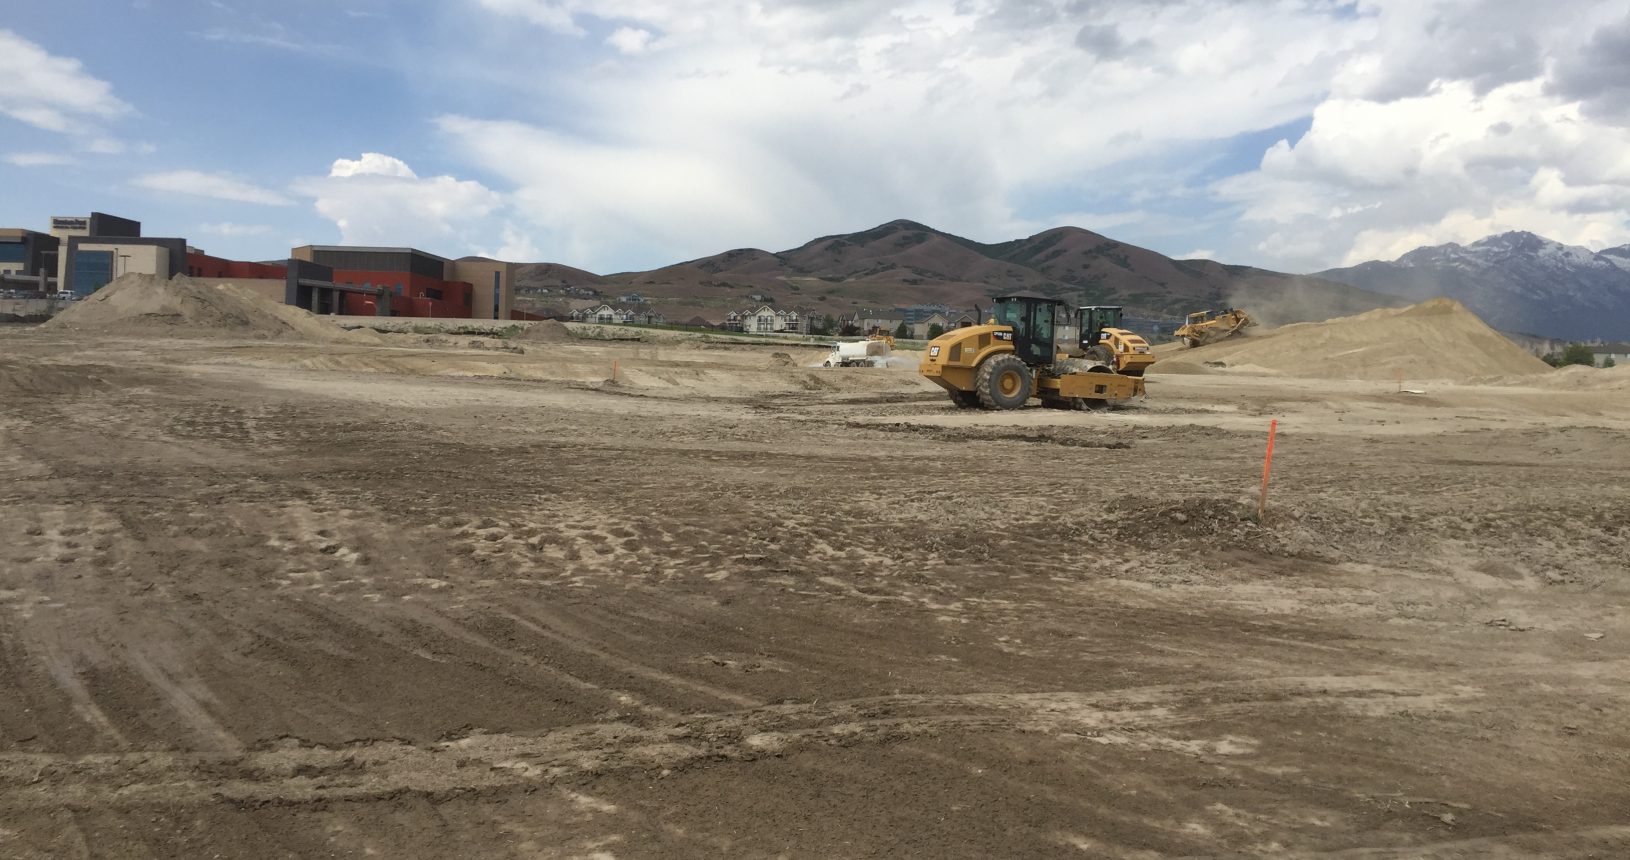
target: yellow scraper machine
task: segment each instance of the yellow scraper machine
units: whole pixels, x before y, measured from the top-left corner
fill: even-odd
[[[1173,333],[1186,347],[1193,348],[1217,342],[1237,334],[1243,334],[1245,329],[1256,326],[1256,322],[1245,311],[1231,308],[1219,312],[1208,310],[1192,313],[1186,316],[1185,324]]]
[[[1046,407],[1072,409],[1100,409],[1144,394],[1143,371],[1155,361],[1146,340],[1121,327],[1122,307],[1078,307],[1074,321],[1078,335],[1076,344],[1056,344],[1056,330],[1070,322],[1063,301],[1039,295],[1017,294],[996,298],[989,324],[953,329],[931,342],[918,371],[947,390],[957,407],[999,410],[1018,409],[1036,397]]]

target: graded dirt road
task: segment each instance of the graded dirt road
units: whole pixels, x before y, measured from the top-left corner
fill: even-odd
[[[1589,391],[1429,385],[1423,395],[1397,395],[1393,383],[1327,383],[1220,375],[1153,378],[1142,406],[1112,413],[959,413],[909,371],[808,369],[805,353],[584,345],[376,346],[77,340],[37,329],[0,331],[0,857],[1035,857],[1293,856],[1359,858],[1630,857],[1630,396]],[[1252,519],[1268,419],[1282,422],[1270,518]]]

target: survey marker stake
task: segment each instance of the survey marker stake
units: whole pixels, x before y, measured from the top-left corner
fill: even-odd
[[[1270,477],[1277,427],[1277,420],[1273,419],[1270,424],[1270,429],[1266,451],[1259,502],[1259,523],[1265,522],[1265,517]]]

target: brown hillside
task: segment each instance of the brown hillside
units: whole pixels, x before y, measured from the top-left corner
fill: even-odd
[[[909,221],[895,221],[861,233],[824,237],[782,254],[798,271],[824,277],[839,276],[847,280],[897,280],[906,284],[926,280],[954,283],[976,283],[1016,287],[1034,281],[1037,273],[990,258],[978,245]]]
[[[1123,304],[1132,315],[1175,316],[1193,310],[1224,305],[1243,306],[1274,323],[1312,320],[1404,303],[1399,299],[1315,279],[1205,261],[1180,261],[1079,228],[1055,228],[1022,240],[986,245],[902,219],[856,233],[827,236],[779,253],[755,249],[739,249],[650,271],[570,279],[568,267],[554,266],[548,271],[561,280],[553,286],[591,286],[608,295],[620,290],[637,290],[671,318],[699,314],[717,319],[728,309],[747,305],[752,295],[766,295],[774,304],[839,315],[861,307],[876,308],[939,304],[968,308],[1008,291],[1035,291],[1080,304]]]
[[[990,247],[1002,259],[1026,266],[1065,286],[1061,298],[1079,298],[1084,303],[1119,303],[1141,313],[1180,315],[1196,309],[1223,306],[1246,306],[1259,318],[1274,324],[1321,319],[1380,307],[1403,305],[1402,299],[1349,289],[1333,282],[1204,260],[1174,260],[1147,249],[1123,243],[1080,228],[1066,227],[1045,231],[1027,239]]]
[[[516,286],[524,288],[543,288],[556,289],[568,286],[583,286],[596,287],[606,282],[604,277],[583,270],[555,263],[534,263],[520,265],[516,274]]]

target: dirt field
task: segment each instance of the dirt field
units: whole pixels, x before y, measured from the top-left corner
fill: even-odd
[[[1152,376],[1144,405],[1108,414],[959,412],[909,370],[808,369],[819,354],[643,345],[538,345],[381,335],[383,345],[124,340],[11,328],[0,331],[0,857],[1075,857],[1610,858],[1630,855],[1630,396],[1589,390],[1431,384],[1407,396],[1391,384],[1219,375]],[[1270,518],[1258,525],[1252,514],[1268,419],[1281,424]]]

